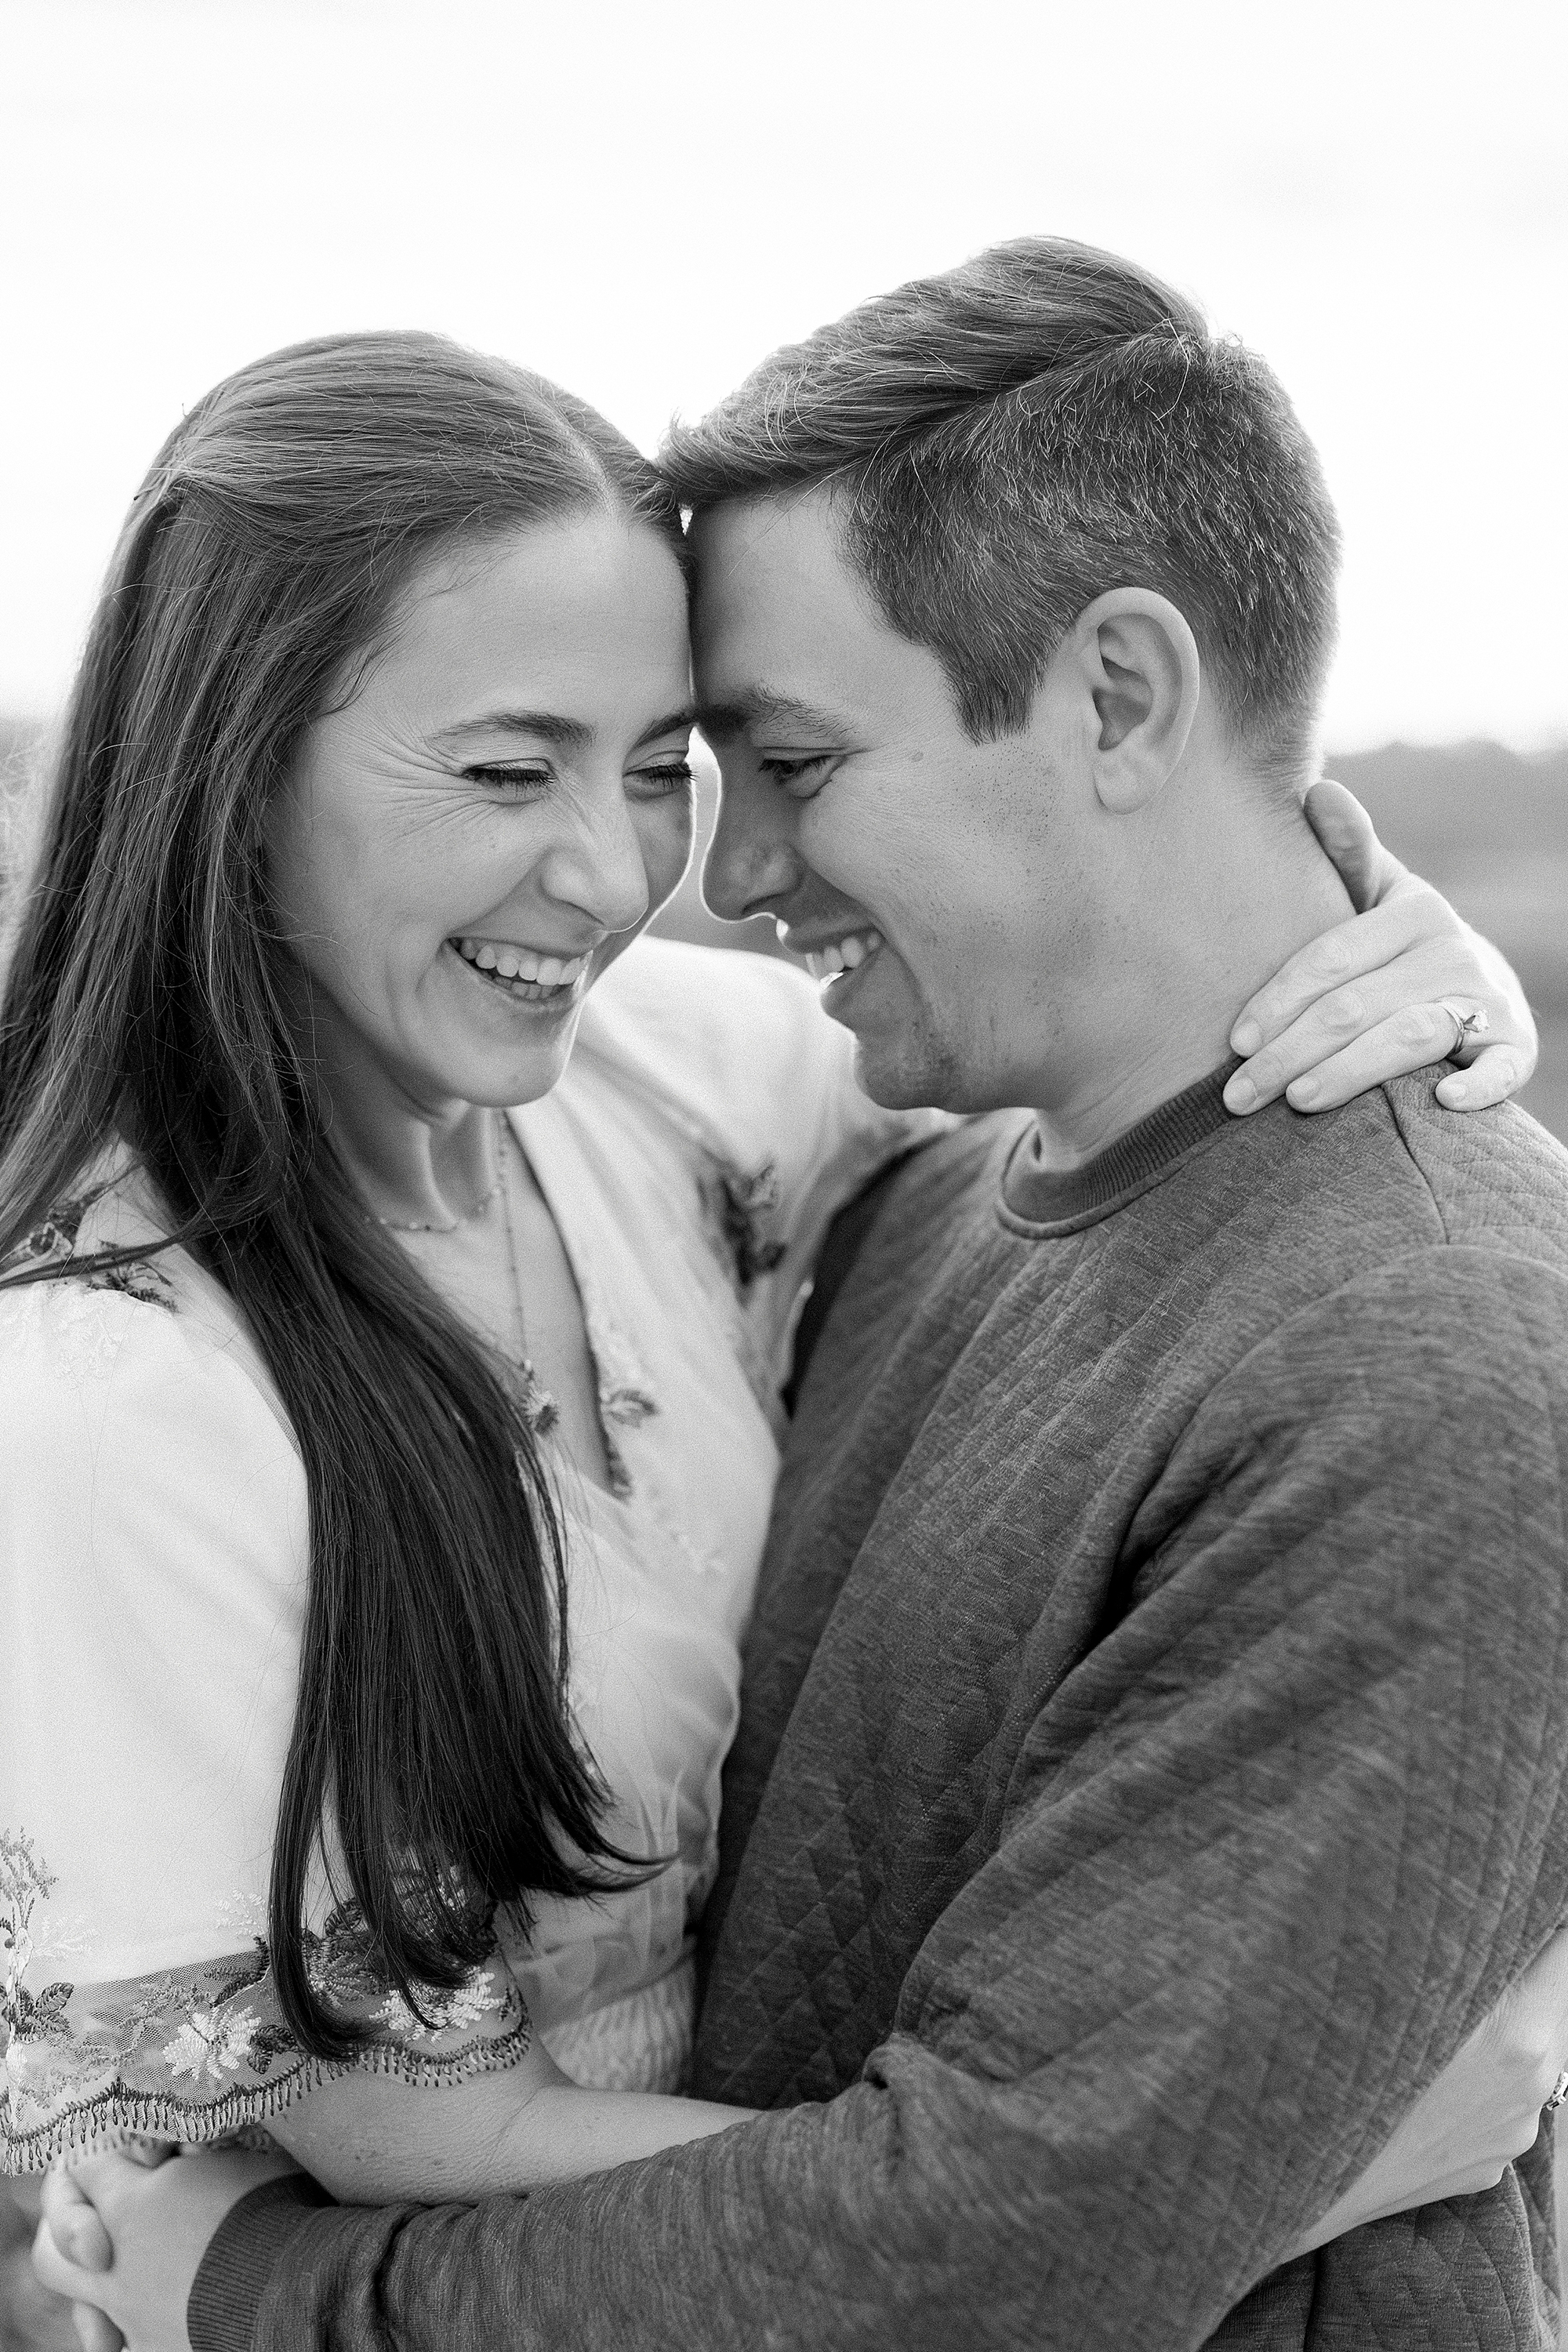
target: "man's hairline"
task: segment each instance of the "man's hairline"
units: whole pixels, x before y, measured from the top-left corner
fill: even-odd
[[[910,637],[893,623],[854,543],[853,535],[834,514],[834,489],[855,467],[848,464],[829,473],[732,491],[702,505],[689,506],[689,536],[701,520],[731,509],[768,506],[781,511],[818,495],[836,550],[849,574],[866,593],[878,618],[894,635],[929,653],[940,669],[954,714],[965,734],[977,743],[1022,734],[1028,724],[975,735],[963,711],[959,690],[938,647],[925,637]],[[1215,681],[1220,666],[1210,658],[1203,660],[1204,672],[1231,749],[1268,768],[1276,754],[1263,737],[1254,737],[1228,706],[1228,698]],[[1321,691],[1300,730],[1301,752],[1288,764],[1309,772],[1321,731],[1322,697]],[[829,713],[818,711],[789,696],[761,696],[781,710],[794,709],[805,719],[825,719],[831,733],[837,723]],[[1067,625],[1041,664],[1040,679],[1082,616],[1079,613]],[[1186,608],[1163,588],[1157,588],[1192,629],[1195,641],[1200,634]],[[725,713],[738,707],[721,703],[708,707],[722,725]],[[1149,587],[1151,583],[1126,580],[1113,586]],[[740,729],[730,725],[725,740],[732,740]],[[708,733],[700,709],[696,723]],[[1110,591],[1101,589],[1089,602]],[[701,559],[697,556],[699,586]]]

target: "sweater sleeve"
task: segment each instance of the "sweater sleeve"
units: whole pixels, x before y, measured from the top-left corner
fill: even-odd
[[[1563,1464],[1568,1457],[1568,1322],[1559,1277],[1499,1254],[1446,1250],[1398,1264],[1301,1312],[1208,1391],[1126,1532],[1098,1642],[1034,1712],[994,1838],[928,1937],[904,1985],[892,2029],[851,2089],[607,2175],[473,2209],[311,2215],[271,2274],[256,2315],[254,2352],[482,2347],[868,2347],[1053,2346],[1082,2352],[1199,2347],[1357,2171],[1568,1909],[1568,1587]],[[1436,2208],[1343,2239],[1317,2257],[1316,2296],[1355,2311],[1358,2266],[1430,2266],[1455,2208]],[[1465,2221],[1501,2237],[1530,2223],[1511,2173]]]

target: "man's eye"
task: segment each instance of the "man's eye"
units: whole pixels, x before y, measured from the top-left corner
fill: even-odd
[[[549,772],[537,767],[508,764],[480,764],[463,771],[468,779],[489,784],[509,798],[521,799],[534,797],[548,788],[551,780]]]
[[[647,797],[670,796],[690,786],[693,772],[689,761],[681,760],[642,768],[634,772],[635,781]]]
[[[805,797],[822,785],[837,754],[826,753],[814,755],[763,755],[759,761],[760,772],[787,792]]]

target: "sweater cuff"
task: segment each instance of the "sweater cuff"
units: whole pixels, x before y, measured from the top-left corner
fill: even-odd
[[[262,2184],[233,2206],[207,2245],[188,2298],[186,2322],[192,2352],[250,2352],[253,2325],[271,2275],[289,2242],[315,2210],[334,2201],[308,2173],[296,2173]]]

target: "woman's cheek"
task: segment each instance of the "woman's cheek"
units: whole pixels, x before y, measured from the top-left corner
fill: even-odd
[[[649,895],[649,919],[666,902],[679,886],[689,864],[694,840],[694,815],[691,794],[689,790],[648,806],[647,823],[639,828]]]

